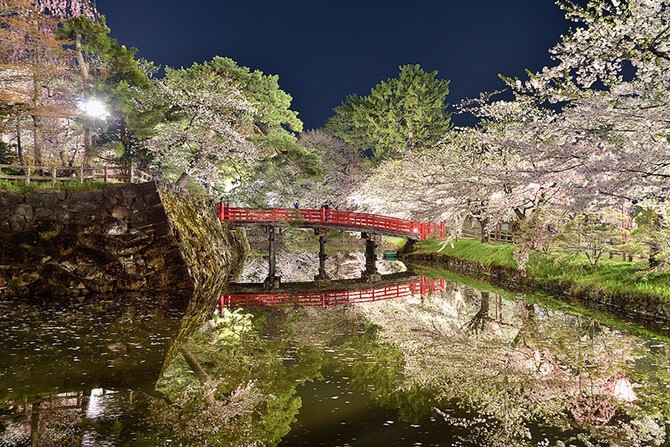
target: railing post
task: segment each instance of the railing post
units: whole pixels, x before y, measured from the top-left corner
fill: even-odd
[[[55,187],[56,185],[57,173],[57,169],[54,167],[52,170],[52,176],[51,174],[52,180],[51,179],[52,187]]]
[[[223,203],[221,201],[217,207],[216,206],[217,216],[220,221],[221,221],[225,220],[224,219],[225,212]]]
[[[445,234],[445,225],[442,221],[442,223],[440,223],[440,238],[444,238]]]
[[[420,238],[421,240],[425,240],[426,238],[426,224],[425,222],[421,222],[419,226],[420,230]]]
[[[104,183],[108,183],[109,181],[108,171],[108,167],[106,166],[104,166]]]
[[[30,183],[30,179],[31,171],[30,167],[27,167],[26,170],[26,183],[28,184]]]
[[[84,182],[84,168],[83,164],[82,164],[79,169],[80,181],[81,184],[85,183]]]
[[[134,165],[131,164],[130,166],[129,183],[134,183]]]

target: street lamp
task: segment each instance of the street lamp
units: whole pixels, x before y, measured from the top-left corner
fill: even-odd
[[[92,97],[84,100],[80,102],[80,109],[88,116],[92,118],[100,119],[104,119],[108,117],[109,113],[106,108],[105,104],[96,98]]]
[[[92,128],[91,130],[92,121],[106,119],[109,115],[109,114],[104,103],[94,97],[90,97],[81,101],[79,104],[81,110],[90,120],[84,120],[83,124],[84,136],[83,134],[84,144],[84,156],[82,165],[86,167],[89,165],[93,157],[93,153]]]

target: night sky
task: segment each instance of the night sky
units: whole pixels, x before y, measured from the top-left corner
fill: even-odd
[[[399,65],[418,62],[426,71],[438,70],[440,78],[451,80],[450,103],[503,87],[497,73],[523,77],[525,67],[535,71],[550,63],[548,51],[571,26],[553,0],[341,0],[337,1],[309,0],[288,1],[274,0],[205,0],[189,2],[181,0],[97,0],[98,11],[105,16],[115,38],[122,44],[139,49],[139,55],[163,66],[181,67],[208,60],[217,55],[229,57],[246,66],[279,76],[280,86],[294,97],[293,110],[298,110],[307,130],[321,126],[348,93],[366,95],[380,80],[397,76]]]

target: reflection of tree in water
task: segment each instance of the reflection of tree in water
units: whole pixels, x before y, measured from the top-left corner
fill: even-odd
[[[500,446],[527,445],[530,434],[535,442],[541,432],[536,421],[547,423],[550,432],[570,445],[660,445],[668,439],[663,422],[670,419],[670,405],[667,398],[670,381],[670,361],[666,346],[653,348],[655,355],[648,355],[652,344],[580,317],[563,314],[538,305],[505,300],[455,286],[448,295],[385,302],[348,308],[294,309],[250,314],[229,313],[215,319],[193,337],[166,370],[156,389],[114,392],[104,395],[88,392],[22,401],[0,410],[8,419],[0,414],[0,445],[30,445],[27,427],[37,419],[38,429],[31,433],[41,439],[90,439],[93,444],[126,445],[164,445],[167,438],[175,445],[276,445],[288,431],[301,405],[296,387],[319,376],[324,367],[335,365],[361,389],[367,391],[378,404],[398,409],[403,420],[413,423],[430,413],[459,428],[468,427],[462,443]],[[634,381],[639,400],[629,404],[611,396],[614,383],[624,372]],[[481,324],[486,318],[504,323],[504,337],[481,336],[492,333],[489,323]],[[455,403],[479,416],[463,417],[450,410]],[[468,335],[464,329],[474,320],[480,336]],[[335,359],[323,351],[337,350],[347,355]],[[108,409],[95,416],[87,410],[103,405]],[[71,406],[57,411],[48,405]],[[130,409],[116,412],[111,405]]]
[[[296,387],[318,375],[323,361],[323,352],[310,346],[292,343],[288,339],[261,337],[262,330],[274,324],[268,313],[261,313],[252,318],[249,314],[229,313],[220,318],[213,320],[182,347],[157,383],[148,388],[110,391],[96,390],[21,399],[0,406],[0,446],[38,445],[42,446],[99,445],[195,445],[199,446],[276,445],[289,430],[301,405],[300,399],[296,394]]]
[[[640,402],[632,404],[613,396],[614,383],[624,371],[639,384],[641,379],[637,369],[632,369],[635,351],[644,342],[619,330],[611,329],[581,317],[568,315],[531,304],[499,300],[499,296],[485,292],[481,295],[467,291],[463,293],[466,303],[460,312],[454,313],[456,299],[453,293],[429,299],[385,302],[361,307],[368,318],[380,326],[382,338],[393,344],[402,354],[403,368],[398,373],[403,382],[395,385],[398,390],[409,390],[415,387],[439,389],[438,397],[444,402],[460,402],[461,407],[475,410],[482,414],[482,423],[472,427],[468,442],[485,442],[489,445],[522,445],[532,435],[540,435],[539,423],[549,424],[557,438],[580,445],[660,445],[668,438],[664,427],[670,405],[643,407]],[[466,335],[496,334],[494,322],[500,324],[504,337],[474,337]]]
[[[481,297],[479,309],[471,319],[460,327],[466,334],[473,335],[479,335],[486,332],[490,332],[494,337],[501,337],[503,334],[503,327],[510,325],[503,321],[502,313],[503,307],[502,297],[496,294],[485,291],[481,291],[479,294]]]
[[[308,346],[296,346],[287,340],[259,336],[265,325],[273,321],[268,314],[260,314],[238,338],[218,335],[213,337],[211,331],[226,331],[231,326],[225,322],[195,335],[182,350],[182,356],[175,359],[157,385],[165,399],[153,401],[150,421],[175,439],[193,445],[231,446],[255,443],[275,446],[289,430],[301,405],[300,399],[296,394],[296,387],[318,374],[322,363],[322,352]],[[283,361],[289,357],[293,361]]]

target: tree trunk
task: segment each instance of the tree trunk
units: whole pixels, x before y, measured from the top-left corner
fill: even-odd
[[[16,129],[17,152],[17,157],[20,164],[20,165],[25,166],[25,161],[23,153],[22,140],[21,127],[20,125],[21,121],[21,117],[17,118]]]
[[[213,382],[207,373],[202,367],[199,362],[187,347],[183,347],[179,350],[189,366],[193,371],[198,379],[203,389],[203,397],[206,404],[212,407],[215,403]]]
[[[484,243],[488,243],[489,241],[489,232],[487,227],[490,220],[489,218],[486,218],[482,220],[481,219],[477,219],[480,224],[481,227],[480,232],[481,242]]]
[[[180,176],[175,185],[179,187],[184,188],[186,187],[190,178],[189,174],[185,172],[183,172]]]
[[[41,116],[33,115],[31,116],[33,123],[33,150],[34,166],[43,166],[42,152],[41,141],[40,142],[41,136],[40,131],[42,124]]]
[[[34,165],[39,166],[43,165],[42,157],[41,136],[40,131],[42,126],[42,122],[41,118],[38,114],[42,105],[41,101],[42,93],[38,76],[36,73],[32,75],[32,111],[31,116],[33,124],[33,149]],[[38,52],[36,61],[36,65],[40,67],[41,59]]]
[[[88,65],[85,60],[82,48],[82,34],[78,32],[75,35],[75,46],[76,58],[80,69],[84,90],[86,96],[85,100],[89,100],[91,83],[90,78],[90,74]],[[88,167],[93,159],[92,147],[92,130],[90,125],[88,122],[84,122],[84,132],[83,141],[84,145],[83,166]]]
[[[660,250],[657,243],[652,243],[650,247],[650,252],[648,260],[649,266],[650,269],[654,269],[660,266],[661,262],[658,258],[659,253],[660,255]]]
[[[90,125],[85,124],[83,137],[84,141],[84,150],[83,161],[82,163],[84,167],[89,167],[91,163],[93,157],[92,146],[92,131]]]
[[[84,58],[82,47],[82,35],[79,31],[75,35],[75,48],[77,61],[80,68],[80,70],[84,87],[87,91],[90,86],[90,79],[89,68]]]
[[[467,323],[462,326],[462,329],[466,332],[477,334],[483,330],[485,323],[488,318],[488,315],[490,307],[490,292],[481,291],[481,301],[480,308],[476,314]]]
[[[187,185],[190,176],[187,172],[192,172],[195,168],[199,166],[201,162],[205,159],[207,152],[206,146],[213,138],[215,134],[214,129],[208,129],[202,142],[199,151],[195,155],[193,159],[189,163],[188,168],[181,174],[179,178],[175,184],[180,187],[185,188]]]
[[[648,260],[650,269],[655,269],[661,265],[661,261],[659,258],[661,251],[661,247],[657,237],[661,237],[662,219],[658,213],[654,213],[654,216],[652,222],[652,240],[649,246],[649,258]]]
[[[31,446],[39,446],[39,436],[40,414],[40,410],[39,403],[31,403],[31,419],[30,423],[31,435]]]

